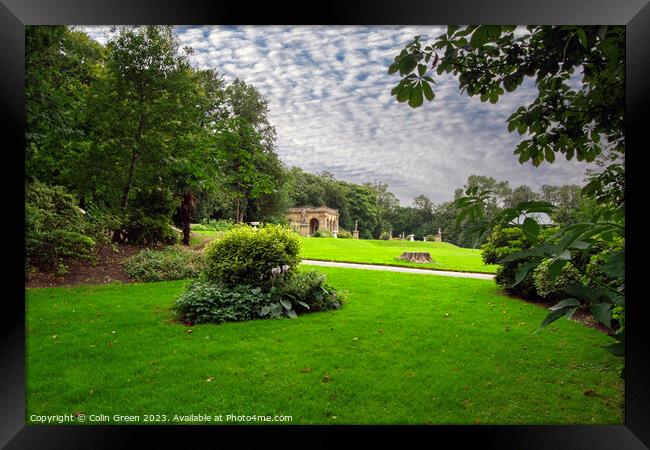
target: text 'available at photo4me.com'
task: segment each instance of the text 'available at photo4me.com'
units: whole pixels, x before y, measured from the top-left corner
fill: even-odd
[[[231,424],[236,423],[262,423],[285,422],[289,423],[293,421],[292,415],[276,414],[269,415],[261,414],[147,414],[138,415],[106,414],[94,414],[76,413],[74,414],[44,415],[38,415],[34,414],[29,416],[28,421],[31,424],[64,424],[68,423],[72,424],[87,423],[97,424],[116,423],[126,423],[130,424],[143,423],[225,423]]]

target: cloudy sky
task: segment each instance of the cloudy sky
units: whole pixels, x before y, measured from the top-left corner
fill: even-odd
[[[463,185],[470,174],[488,175],[500,180],[508,180],[513,188],[524,183],[537,190],[542,184],[581,184],[584,177],[585,164],[558,158],[554,164],[536,168],[529,164],[520,165],[512,151],[522,137],[507,132],[506,119],[518,106],[526,104],[536,95],[531,81],[525,87],[505,96],[495,105],[459,94],[458,83],[452,76],[436,77],[436,99],[415,110],[391,97],[390,90],[399,80],[398,75],[387,75],[387,68],[401,49],[417,35],[434,40],[446,27],[393,26],[190,26],[175,28],[182,44],[194,48],[193,63],[202,68],[215,68],[230,80],[237,77],[253,84],[269,102],[271,122],[277,129],[277,152],[287,166],[298,166],[309,172],[330,171],[338,179],[355,182],[384,181],[406,206],[418,195],[424,194],[436,203],[453,199],[454,189]],[[107,39],[105,29],[89,26],[88,33],[102,43]]]

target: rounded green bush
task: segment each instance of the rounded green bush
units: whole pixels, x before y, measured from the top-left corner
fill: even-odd
[[[548,259],[539,264],[533,273],[534,283],[537,293],[542,297],[549,300],[558,300],[568,296],[564,289],[570,284],[577,282],[580,278],[580,273],[572,263],[568,262],[561,270],[558,276],[554,279],[551,278],[548,268],[552,260]]]
[[[286,226],[269,224],[256,228],[241,224],[224,233],[222,237],[209,244],[205,251],[205,275],[208,280],[220,282],[230,286],[241,284],[249,284],[259,286],[268,284],[273,277],[272,269],[287,266],[286,272],[290,274],[294,272],[302,259],[301,254],[301,243],[298,234]]]

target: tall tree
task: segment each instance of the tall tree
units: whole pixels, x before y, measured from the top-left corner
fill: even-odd
[[[96,80],[100,75],[104,48],[83,33],[66,26],[36,26],[30,25],[25,28],[26,62],[25,102],[26,108],[25,161],[26,177],[74,188],[77,180],[76,164],[87,143],[89,134],[88,123],[89,116],[85,105]]]
[[[250,199],[258,198],[262,195],[272,193],[275,185],[273,177],[258,168],[267,162],[268,155],[261,142],[261,138],[252,125],[242,118],[237,117],[223,120],[218,126],[217,143],[227,184],[234,199],[235,205],[235,220],[242,223],[245,218],[245,213]]]

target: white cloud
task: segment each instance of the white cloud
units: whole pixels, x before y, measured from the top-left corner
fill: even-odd
[[[534,84],[530,83],[493,105],[459,94],[457,80],[450,76],[437,77],[436,99],[415,110],[404,104],[397,103],[389,94],[399,77],[387,75],[387,67],[403,47],[417,35],[430,40],[445,32],[445,27],[395,26],[194,26],[176,28],[181,44],[191,46],[195,51],[192,60],[197,66],[215,68],[229,80],[237,77],[255,85],[269,102],[270,118],[278,133],[277,152],[288,166],[297,165],[308,171],[328,170],[340,179],[357,182],[380,180],[387,182],[403,203],[408,204],[415,196],[423,194],[438,202],[449,200],[470,174],[483,174],[510,181],[511,185],[527,184],[535,189],[544,184],[582,183],[585,164],[558,159],[554,164],[536,168],[518,163],[513,151],[520,137],[506,132],[506,119],[518,106],[528,103],[535,94]],[[86,27],[87,31],[98,40],[106,41],[105,27]]]

